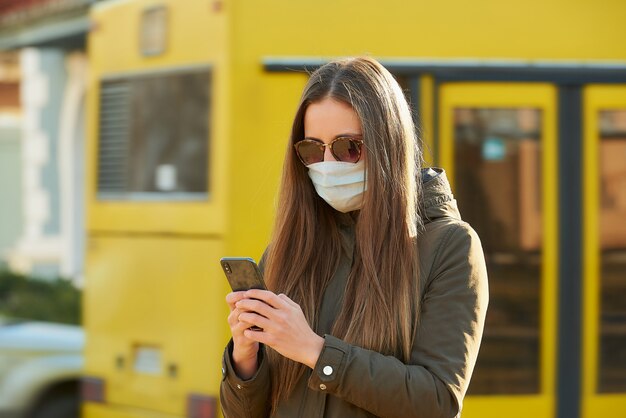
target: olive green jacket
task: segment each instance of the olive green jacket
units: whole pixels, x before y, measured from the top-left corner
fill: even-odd
[[[342,230],[347,251],[324,294],[317,332],[326,339],[315,368],[301,378],[289,399],[278,405],[275,417],[330,417],[335,418],[368,417],[430,418],[459,416],[479,349],[488,301],[487,273],[480,241],[473,229],[461,219],[444,172],[431,170],[423,172],[425,226],[419,237],[421,308],[417,335],[413,344],[410,364],[405,364],[399,359],[349,344],[329,334],[340,307],[346,282],[351,265],[354,243],[354,225],[343,225]],[[261,349],[259,353],[259,369],[250,380],[241,380],[234,371],[231,362],[232,340],[223,355],[223,379],[220,392],[221,405],[225,418],[253,418],[269,416],[270,369]]]

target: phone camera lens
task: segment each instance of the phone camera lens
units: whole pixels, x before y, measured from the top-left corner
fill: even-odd
[[[230,266],[228,263],[224,263],[224,269],[227,274],[233,273],[232,272]]]

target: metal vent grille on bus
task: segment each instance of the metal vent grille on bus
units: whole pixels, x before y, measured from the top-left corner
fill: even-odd
[[[98,165],[98,193],[122,193],[126,191],[126,184],[128,165],[128,149],[130,133],[130,121],[129,116],[131,85],[127,80],[122,81],[102,82],[101,87]]]

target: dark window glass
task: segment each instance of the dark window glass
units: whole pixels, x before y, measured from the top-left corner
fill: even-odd
[[[105,81],[101,84],[100,129],[98,163],[98,190],[100,198],[125,199],[193,199],[206,198],[208,191],[208,168],[210,93],[210,74],[206,71],[149,75]]]
[[[541,111],[528,108],[502,109],[478,108],[457,108],[454,113],[455,133],[455,191],[462,216],[475,228],[481,239],[485,253],[490,285],[490,302],[480,354],[470,388],[470,394],[530,394],[540,392],[540,307],[542,235],[541,230],[542,215],[541,204],[540,137]]]
[[[600,233],[601,255],[600,263],[601,275],[600,329],[598,385],[599,392],[604,393],[626,392],[626,110],[600,111],[600,165]]]

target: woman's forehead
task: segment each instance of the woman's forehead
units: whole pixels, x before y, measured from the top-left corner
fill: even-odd
[[[304,116],[304,129],[305,137],[309,137],[319,139],[325,142],[329,141],[340,135],[362,135],[361,123],[357,114],[349,104],[330,98],[326,98],[320,101],[312,103],[308,106]]]

